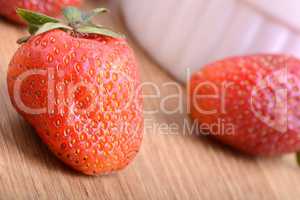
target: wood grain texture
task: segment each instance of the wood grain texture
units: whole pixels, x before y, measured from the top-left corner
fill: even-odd
[[[8,97],[6,85],[6,71],[10,59],[17,47],[15,41],[26,32],[13,25],[1,20],[0,25],[0,96],[1,100],[0,109],[0,199],[133,199],[217,199],[232,200],[247,199],[251,200],[260,199],[272,200],[289,199],[299,199],[300,193],[300,170],[296,165],[292,155],[280,158],[266,159],[254,159],[236,153],[227,148],[213,142],[205,136],[185,135],[184,122],[189,117],[184,113],[166,114],[159,110],[156,114],[145,115],[145,131],[143,144],[140,152],[134,162],[121,172],[111,175],[96,177],[89,177],[77,173],[67,167],[54,157],[26,122],[20,118],[11,105]],[[163,98],[168,95],[177,93],[177,89],[173,87],[165,87],[164,83],[174,81],[171,77],[162,70],[153,62],[130,40],[140,63],[142,82],[152,82],[158,85],[161,93],[161,98],[146,98],[145,105],[146,110],[158,108]],[[104,22],[120,31],[125,30],[120,21],[104,16]],[[170,125],[174,123],[178,125],[178,130],[167,131],[162,128],[154,128],[159,125],[164,124]],[[156,92],[153,87],[144,87],[144,94],[152,94]],[[169,103],[169,109],[175,108],[177,101],[172,98]],[[87,3],[86,7],[91,7],[100,4],[96,1]],[[184,99],[185,94],[181,94]]]

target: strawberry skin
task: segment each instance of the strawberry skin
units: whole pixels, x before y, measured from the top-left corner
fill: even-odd
[[[122,169],[135,157],[141,145],[143,128],[142,99],[138,87],[140,83],[136,60],[125,39],[118,39],[100,35],[79,35],[75,36],[61,30],[55,29],[33,37],[19,48],[11,60],[8,71],[7,79],[9,95],[14,106],[21,115],[34,127],[41,138],[56,156],[74,169],[89,175],[102,174]],[[34,70],[47,70],[47,74],[34,74],[26,77],[21,83],[20,87],[16,89],[17,82],[24,73]],[[31,113],[25,110],[16,99],[19,93],[21,101],[26,107],[34,109],[47,108],[46,113]],[[50,99],[53,94],[54,99]],[[53,107],[49,106],[52,102]]]
[[[291,56],[279,55],[255,55],[249,56],[229,58],[206,66],[199,72],[194,74],[190,81],[190,99],[191,117],[200,124],[198,128],[202,131],[208,131],[218,140],[248,154],[267,156],[278,155],[291,152],[295,152],[300,150],[300,110],[299,106],[300,102],[300,84],[299,80],[300,74],[300,60]]]
[[[0,11],[0,15],[1,15],[10,20],[20,24],[24,24],[24,21],[18,16],[16,12],[16,8],[23,8],[27,9],[46,14],[50,16],[55,17],[59,16],[61,13],[62,8],[66,7],[67,6],[79,6],[81,1],[82,0],[29,0],[0,0],[0,4],[1,6]]]

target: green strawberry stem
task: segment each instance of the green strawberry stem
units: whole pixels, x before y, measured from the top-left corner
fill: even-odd
[[[300,152],[297,152],[296,155],[297,162],[300,167]]]
[[[30,36],[23,37],[16,42],[23,43],[28,41],[32,36],[47,32],[56,29],[60,29],[66,31],[70,31],[79,34],[96,34],[103,35],[116,38],[121,38],[125,37],[122,34],[116,33],[111,30],[100,25],[95,24],[92,22],[92,18],[99,14],[105,13],[109,11],[105,8],[97,8],[89,12],[84,12],[74,7],[67,7],[63,9],[63,13],[65,21],[48,16],[41,13],[31,11],[26,9],[19,8],[18,7],[16,11],[19,16],[28,23],[28,29]]]

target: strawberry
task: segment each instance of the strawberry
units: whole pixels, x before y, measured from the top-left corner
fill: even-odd
[[[143,128],[142,100],[139,88],[140,83],[137,63],[132,51],[123,36],[91,22],[91,17],[106,10],[104,9],[96,9],[89,13],[83,13],[75,8],[69,7],[63,11],[68,24],[62,24],[56,19],[37,13],[22,9],[18,9],[18,14],[29,23],[31,36],[23,38],[18,42],[22,43],[10,62],[7,77],[8,91],[13,105],[23,118],[33,126],[42,140],[59,159],[76,170],[89,175],[103,174],[122,169],[135,157],[141,145]]]
[[[198,125],[198,130],[212,134],[214,138],[243,152],[253,155],[270,156],[293,152],[300,150],[300,110],[299,106],[300,100],[300,84],[299,80],[300,74],[300,60],[291,56],[281,55],[255,55],[249,56],[229,58],[206,66],[199,72],[194,74],[190,81],[190,100],[191,116]]]
[[[22,8],[44,13],[50,16],[55,17],[59,16],[61,12],[61,9],[67,6],[77,6],[80,4],[81,0],[50,0],[52,1],[46,0],[0,0],[0,4],[1,6],[0,11],[0,15],[1,15],[10,20],[16,22],[23,25],[24,21],[17,15],[16,10],[17,7]]]

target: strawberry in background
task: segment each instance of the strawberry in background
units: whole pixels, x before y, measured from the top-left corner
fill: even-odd
[[[31,10],[38,12],[43,13],[50,16],[55,17],[59,16],[61,12],[62,8],[66,7],[67,6],[79,6],[82,0],[0,0],[0,15],[1,15],[10,20],[16,22],[20,24],[24,24],[25,22],[18,16],[16,12],[16,8],[23,8]]]
[[[225,59],[205,66],[202,70],[192,76],[190,83],[190,95],[191,115],[194,120],[199,123],[201,131],[206,131],[213,135],[214,138],[247,154],[265,156],[273,156],[287,153],[300,151],[300,73],[300,60],[292,56],[280,55],[255,55],[251,56],[236,57]]]

